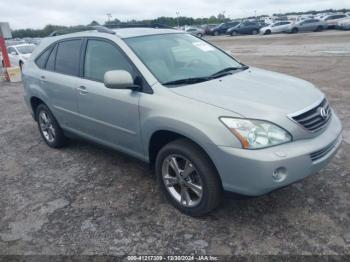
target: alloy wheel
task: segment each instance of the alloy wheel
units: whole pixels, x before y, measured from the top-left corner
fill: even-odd
[[[165,186],[167,190],[173,198],[183,206],[188,207],[192,207],[197,206],[200,202],[202,198],[203,194],[203,183],[201,178],[197,170],[190,160],[183,156],[173,154],[166,157],[163,162],[162,167],[162,178]]]
[[[39,114],[39,119],[38,119],[41,131],[44,137],[49,143],[53,143],[55,139],[56,133],[54,126],[53,128],[53,123],[51,118],[47,112],[43,111],[42,110]]]

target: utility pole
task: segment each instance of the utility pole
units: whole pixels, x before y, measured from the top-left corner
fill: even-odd
[[[177,18],[177,24],[178,30],[180,28],[179,19],[179,11],[176,12]]]
[[[107,18],[108,22],[110,22],[112,18],[112,17],[111,13],[107,13],[106,16],[107,14]]]

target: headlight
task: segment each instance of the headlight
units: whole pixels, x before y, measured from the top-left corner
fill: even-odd
[[[288,142],[292,140],[291,135],[285,130],[281,128],[276,125],[266,121],[258,120],[254,120],[235,118],[221,117],[220,119],[227,128],[239,139],[241,143],[243,148],[248,149],[255,149],[264,148]]]

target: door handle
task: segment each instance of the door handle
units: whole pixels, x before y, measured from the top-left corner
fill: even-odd
[[[40,79],[40,80],[42,83],[46,83],[47,81],[46,82],[46,77],[45,76],[41,76]]]
[[[85,86],[80,86],[76,89],[80,92],[79,93],[83,95],[88,93],[88,91],[87,91]]]

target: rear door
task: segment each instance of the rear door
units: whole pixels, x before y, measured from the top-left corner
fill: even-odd
[[[51,109],[58,120],[61,126],[68,129],[79,130],[80,128],[78,113],[77,96],[76,84],[79,73],[79,64],[82,42],[83,42],[81,38],[75,38],[73,39],[69,39],[58,42],[52,50],[45,65],[45,70],[42,70],[40,77],[41,85],[48,97],[50,102]]]
[[[137,75],[136,69],[129,61],[124,53],[114,42],[101,38],[88,38],[85,44],[85,55],[81,73],[81,77],[77,83],[77,87],[79,91],[78,98],[79,111],[82,124],[83,132],[87,135],[100,142],[119,149],[136,156],[143,156],[143,152],[140,133],[139,112],[139,100],[142,93],[138,91],[110,89],[106,87],[103,82],[105,72],[112,70],[124,70],[128,72],[136,79]]]

